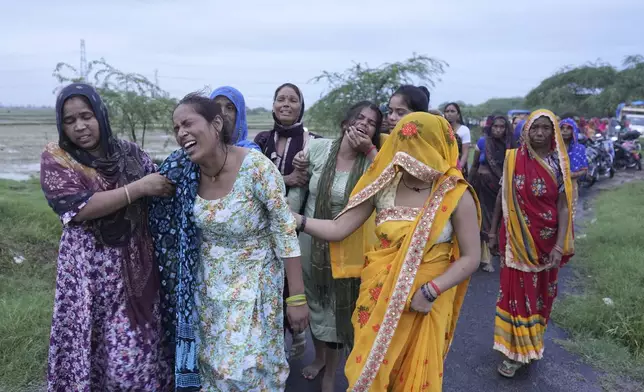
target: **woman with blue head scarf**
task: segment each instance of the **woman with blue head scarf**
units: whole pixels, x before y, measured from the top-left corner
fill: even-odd
[[[225,120],[229,122],[230,128],[234,129],[232,138],[236,146],[250,148],[259,150],[259,147],[253,142],[247,140],[248,130],[246,115],[246,105],[243,95],[235,88],[228,86],[223,86],[214,90],[210,95],[210,99],[212,99],[221,106],[223,115],[225,116]]]
[[[580,131],[576,122],[571,118],[566,118],[560,122],[560,126],[563,139],[566,145],[570,161],[571,178],[573,187],[573,218],[576,211],[576,206],[578,198],[578,179],[587,173],[588,169],[588,163],[586,155],[586,147],[578,141],[578,137]]]

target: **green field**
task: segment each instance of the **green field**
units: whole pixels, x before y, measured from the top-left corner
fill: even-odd
[[[644,382],[644,245],[642,238],[644,183],[635,182],[611,191],[602,192],[594,202],[594,219],[583,228],[584,235],[576,241],[576,254],[571,263],[578,275],[577,283],[581,293],[562,297],[554,309],[553,318],[555,322],[572,333],[572,340],[564,343],[566,347],[578,352],[590,362],[613,373],[627,376],[639,382]],[[617,386],[613,385],[607,390],[622,390]],[[610,299],[613,304],[606,304],[604,299]]]
[[[0,180],[0,272],[0,361],[2,368],[0,375],[0,391],[23,391],[42,384],[45,372],[55,283],[55,269],[61,226],[57,216],[48,208],[38,182],[17,182]]]
[[[23,180],[38,172],[39,168],[40,154],[47,143],[58,140],[54,111],[53,109],[14,109],[0,108],[0,178]],[[147,133],[145,141],[145,150],[156,160],[162,160],[173,151],[178,148],[173,136],[169,132],[160,130],[154,130]],[[258,132],[271,129],[273,125],[271,112],[248,116],[249,134],[248,139],[252,140]]]

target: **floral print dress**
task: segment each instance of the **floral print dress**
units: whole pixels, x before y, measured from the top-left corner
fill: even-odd
[[[124,248],[105,246],[98,241],[89,222],[73,222],[74,217],[84,207],[85,203],[60,217],[63,227],[57,264],[56,288],[50,340],[48,372],[48,391],[54,392],[81,391],[169,391],[171,373],[170,364],[163,360],[160,341],[161,331],[158,303],[154,310],[158,321],[153,325],[147,325],[149,332],[147,337],[140,328],[134,328],[126,313],[126,294],[122,271]],[[99,192],[106,190],[107,186],[101,176],[94,169],[81,165],[55,143],[49,143],[41,156],[41,184],[45,194],[50,196],[62,196],[86,191]],[[148,155],[142,152],[145,174],[154,173],[155,167]]]
[[[199,320],[198,342],[198,355],[203,391],[276,391],[284,389],[289,370],[284,348],[282,292],[284,281],[284,268],[283,259],[301,256],[295,229],[297,225],[285,201],[283,180],[276,167],[260,153],[251,150],[244,159],[231,192],[218,200],[205,200],[197,195],[194,207],[194,218],[202,236],[201,259],[197,274],[198,288],[194,296]]]

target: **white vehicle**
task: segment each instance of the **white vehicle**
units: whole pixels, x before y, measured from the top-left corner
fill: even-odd
[[[632,105],[628,106],[624,106],[619,113],[620,115],[618,119],[621,124],[628,123],[630,130],[634,130],[644,134],[644,105]]]

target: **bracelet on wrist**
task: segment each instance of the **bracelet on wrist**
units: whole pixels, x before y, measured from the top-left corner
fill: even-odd
[[[373,144],[369,150],[368,150],[366,154],[367,156],[371,154],[372,151],[377,149],[378,148],[374,145]]]
[[[553,251],[554,250],[563,255],[563,250],[560,246],[556,245],[553,247]]]
[[[291,296],[290,296],[286,298],[285,302],[288,304],[299,302],[303,301],[306,302],[306,298],[305,294],[299,294]]]
[[[429,302],[433,302],[436,300],[436,296],[433,296],[427,284],[428,283],[421,285],[421,292],[424,298]]]
[[[127,189],[127,185],[126,185],[123,187],[124,189],[128,204],[129,206],[131,203],[131,199],[128,188]]]
[[[432,287],[435,292],[436,296],[437,297],[441,295],[441,291],[438,286],[437,286],[433,280],[427,283]]]
[[[306,228],[307,218],[305,215],[301,215],[301,218],[300,225],[297,229],[297,232],[304,232],[305,228]]]

